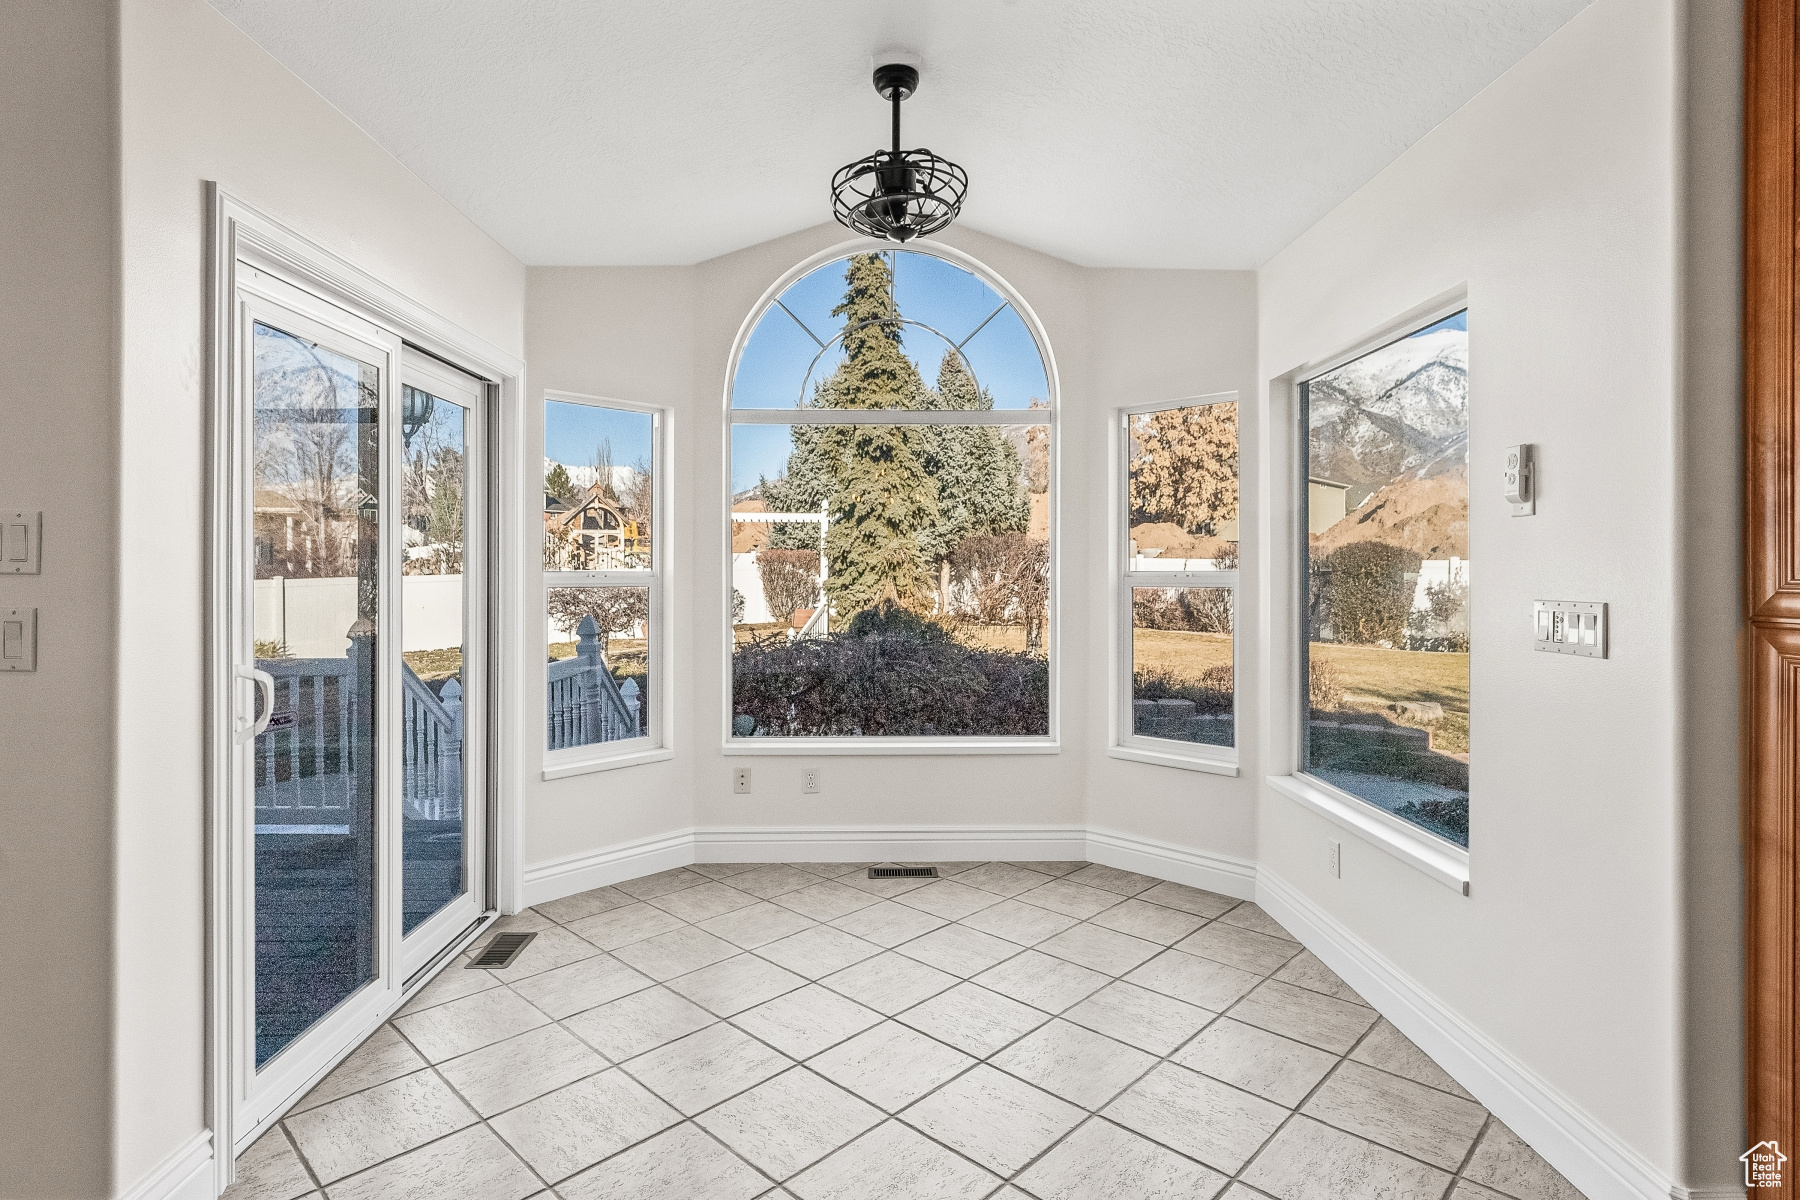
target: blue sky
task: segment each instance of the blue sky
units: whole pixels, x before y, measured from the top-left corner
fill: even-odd
[[[1008,306],[970,338],[1004,299],[977,276],[933,255],[901,251],[895,254],[895,292],[901,315],[931,327],[954,343],[969,339],[962,353],[997,409],[1023,409],[1047,396],[1046,374],[1035,343],[1019,315]],[[813,385],[829,375],[842,357],[832,337],[842,328],[842,319],[829,315],[844,293],[844,264],[842,260],[824,265],[793,283],[781,294],[780,301],[813,332],[811,337],[780,307],[771,306],[751,334],[741,359],[733,390],[734,408],[794,408]],[[783,472],[791,444],[788,429],[780,426],[735,426],[732,438],[732,488],[735,493]],[[930,331],[909,324],[903,331],[903,348],[929,384],[934,384],[942,357],[950,345]],[[822,357],[814,336],[831,347]]]
[[[545,442],[547,458],[573,466],[589,466],[593,462],[596,448],[605,440],[610,439],[614,465],[633,466],[650,461],[653,443],[653,422],[650,414],[551,400],[546,403]]]

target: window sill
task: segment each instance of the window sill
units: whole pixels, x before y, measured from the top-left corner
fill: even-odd
[[[541,777],[547,781],[668,760],[674,757],[673,749],[664,747],[598,757],[546,758]]]
[[[1404,823],[1359,800],[1348,799],[1302,775],[1268,776],[1267,782],[1275,791],[1324,817],[1466,897],[1470,889],[1469,853],[1424,833],[1405,828]]]
[[[1184,753],[1129,744],[1109,747],[1107,753],[1110,758],[1234,777],[1240,775],[1234,752],[1231,758],[1202,756],[1196,753]]]
[[[1051,754],[1060,753],[1060,743],[1053,739],[935,738],[730,738],[723,743],[722,752],[727,756],[806,756],[829,755],[896,756],[929,755],[945,756]]]

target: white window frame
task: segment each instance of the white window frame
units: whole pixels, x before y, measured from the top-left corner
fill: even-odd
[[[720,712],[721,750],[728,756],[1055,754],[1061,752],[1059,689],[1061,651],[1059,465],[1060,388],[1056,364],[1043,325],[1022,296],[997,273],[970,255],[939,243],[908,243],[904,252],[932,255],[971,273],[992,288],[1015,311],[1033,339],[1045,372],[1048,409],[930,410],[733,409],[732,396],[740,361],[751,335],[790,284],[824,266],[872,249],[866,240],[854,240],[823,250],[793,267],[768,288],[742,323],[727,365],[724,392],[722,507],[726,510],[721,547],[724,566],[721,597],[726,625],[721,647],[723,690]],[[1047,735],[1030,737],[736,737],[732,734],[734,637],[731,620],[731,524],[730,518],[732,430],[735,425],[947,425],[1042,426],[1050,429],[1049,530],[1049,719]]]
[[[1130,526],[1130,422],[1136,416],[1173,410],[1239,402],[1239,393],[1232,391],[1119,407],[1113,423],[1115,473],[1112,477],[1114,515],[1115,639],[1113,658],[1113,734],[1107,751],[1110,758],[1230,776],[1239,774],[1240,709],[1238,704],[1239,634],[1241,619],[1239,570],[1212,570],[1165,572],[1132,570]],[[1141,736],[1134,731],[1134,589],[1144,587],[1168,589],[1229,587],[1232,597],[1232,635],[1234,746],[1223,747]],[[1239,469],[1240,557],[1244,498]]]
[[[1284,490],[1275,502],[1292,505],[1286,554],[1277,546],[1273,562],[1286,560],[1292,573],[1287,589],[1272,589],[1272,603],[1278,595],[1287,612],[1272,611],[1269,628],[1288,631],[1269,656],[1272,667],[1285,667],[1268,688],[1287,746],[1271,745],[1270,762],[1288,765],[1288,773],[1265,777],[1271,789],[1465,896],[1470,893],[1471,853],[1307,772],[1305,731],[1310,715],[1307,664],[1308,508],[1306,490],[1310,464],[1310,447],[1301,387],[1306,383],[1470,307],[1466,287],[1458,287],[1415,308],[1341,350],[1297,368],[1270,382],[1270,398],[1286,404],[1285,418],[1293,434],[1288,452],[1294,456],[1286,471],[1271,471],[1269,486]]]
[[[600,571],[554,571],[543,569],[540,537],[537,567],[544,581],[539,593],[538,624],[545,646],[549,640],[548,594],[551,588],[621,587],[648,588],[647,677],[652,695],[645,712],[650,730],[646,736],[556,750],[548,749],[548,679],[540,675],[537,734],[543,757],[542,780],[554,780],[671,759],[673,755],[670,652],[666,618],[668,581],[673,553],[670,534],[671,486],[669,471],[672,412],[666,407],[607,397],[548,390],[542,396],[546,421],[549,402],[572,404],[648,415],[652,420],[652,555],[650,568]]]

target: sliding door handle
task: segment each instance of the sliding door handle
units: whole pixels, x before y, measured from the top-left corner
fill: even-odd
[[[234,668],[235,678],[253,683],[262,697],[262,713],[247,726],[240,723],[238,737],[239,742],[251,740],[265,732],[273,715],[274,695],[274,681],[272,676],[264,671],[239,665]]]

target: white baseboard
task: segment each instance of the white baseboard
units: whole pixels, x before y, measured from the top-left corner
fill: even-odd
[[[1746,1200],[1748,1193],[1745,1187],[1737,1186],[1718,1188],[1686,1188],[1678,1186],[1671,1188],[1670,1200]]]
[[[210,1131],[203,1131],[167,1157],[127,1191],[120,1193],[118,1200],[215,1200],[212,1137]]]
[[[1257,871],[1255,863],[1243,859],[1191,850],[1166,842],[1097,829],[1089,828],[1086,835],[1086,858],[1090,861],[1184,884],[1240,899],[1254,899]]]
[[[715,827],[696,830],[696,862],[833,862],[892,861],[949,862],[977,860],[1038,861],[1085,861],[1087,830],[1080,826],[919,826],[889,827],[828,826],[783,828]]]
[[[523,873],[522,892],[524,905],[531,906],[588,890],[694,863],[694,830],[680,830],[672,833],[527,866]]]
[[[1659,1200],[1734,1195],[1743,1193],[1678,1190],[1669,1177],[1612,1134],[1541,1077],[1498,1046],[1297,889],[1264,868],[1257,875],[1256,899],[1258,903],[1559,1171],[1590,1200]]]

